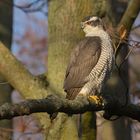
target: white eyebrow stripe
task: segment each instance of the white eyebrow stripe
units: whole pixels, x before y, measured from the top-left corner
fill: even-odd
[[[92,19],[91,17],[89,21],[94,21],[98,19],[98,17],[92,17]]]

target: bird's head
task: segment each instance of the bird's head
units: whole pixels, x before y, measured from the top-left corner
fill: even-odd
[[[81,23],[81,27],[85,33],[86,33],[96,30],[101,30],[99,29],[104,30],[104,26],[101,18],[100,18],[96,16],[89,16],[87,17],[86,17],[83,19]]]

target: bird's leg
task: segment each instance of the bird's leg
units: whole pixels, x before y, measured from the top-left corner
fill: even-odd
[[[103,103],[102,104],[103,100],[102,96],[92,95],[91,95],[87,98],[92,102],[94,102],[98,105],[102,105]]]

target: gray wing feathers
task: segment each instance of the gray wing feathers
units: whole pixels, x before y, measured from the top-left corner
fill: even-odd
[[[81,41],[77,47],[73,49],[71,56],[70,61],[67,68],[66,73],[65,79],[64,82],[64,89],[67,93],[67,98],[72,99],[74,99],[74,94],[76,98],[76,96],[80,90],[84,85],[87,81],[86,78],[90,73],[91,71],[94,67],[98,61],[99,57],[100,57],[101,49],[101,41],[99,37],[87,37],[82,41]]]

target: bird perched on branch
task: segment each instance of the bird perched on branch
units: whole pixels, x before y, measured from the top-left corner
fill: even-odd
[[[72,100],[78,95],[89,96],[96,95],[101,93],[104,87],[105,83],[109,77],[111,73],[113,65],[113,49],[110,37],[109,36],[105,29],[102,21],[99,17],[93,16],[89,16],[84,19],[81,23],[81,27],[85,33],[85,37],[73,50],[71,54],[70,61],[67,68],[64,83],[64,89],[67,94],[66,98]],[[57,113],[53,113],[50,117],[52,121],[57,115]]]
[[[73,50],[71,54],[70,61],[67,68],[64,83],[64,89],[67,94],[67,99],[73,100],[78,95],[88,96],[93,95],[97,95],[101,93],[104,87],[105,83],[109,77],[111,73],[113,65],[113,49],[110,37],[106,31],[102,21],[101,18],[94,16],[89,16],[84,19],[81,23],[81,27],[85,33],[85,37]]]

